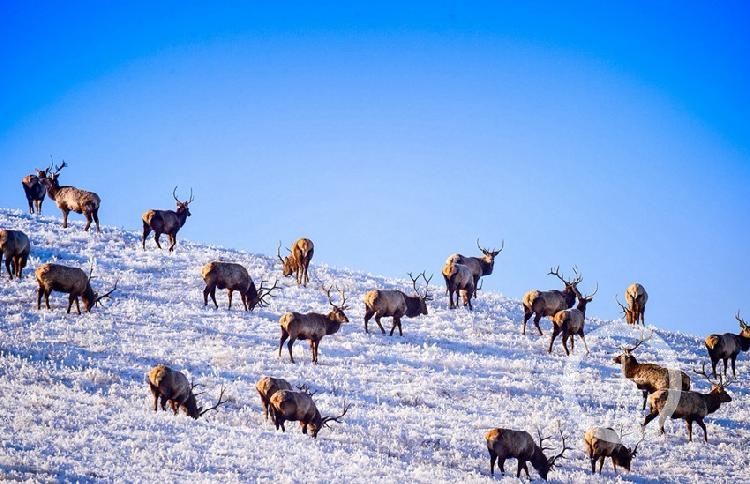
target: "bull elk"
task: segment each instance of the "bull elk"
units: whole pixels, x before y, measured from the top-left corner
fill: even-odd
[[[569,281],[559,274],[559,266],[553,270],[552,267],[547,275],[554,275],[564,283],[564,290],[550,290],[546,291],[534,290],[529,291],[523,296],[524,318],[522,332],[525,335],[527,321],[534,315],[534,324],[541,336],[543,334],[539,324],[542,317],[549,317],[553,316],[560,311],[571,308],[580,294],[576,286],[582,281],[582,277],[574,266],[574,271],[576,275],[575,279]]]
[[[625,296],[627,307],[624,305],[615,297],[617,303],[621,308],[628,324],[636,324],[640,323],[645,326],[645,306],[648,299],[648,295],[644,287],[638,283],[633,283],[625,290]]]
[[[84,230],[88,231],[93,220],[96,224],[98,233],[100,230],[98,212],[101,200],[96,193],[87,191],[71,186],[60,186],[58,180],[60,171],[68,165],[64,160],[61,165],[55,167],[55,172],[41,180],[45,184],[48,194],[62,212],[63,216],[63,228],[67,228],[69,211],[84,215],[87,221]]]
[[[596,472],[596,462],[599,461],[599,473],[601,474],[604,462],[607,456],[611,458],[613,466],[616,473],[617,465],[630,472],[632,459],[637,456],[637,447],[645,439],[643,438],[632,448],[625,447],[622,443],[622,435],[618,435],[612,427],[592,427],[585,432],[584,437],[584,450],[591,460],[592,474]]]
[[[741,330],[739,334],[727,333],[721,335],[713,334],[705,338],[705,345],[708,351],[712,366],[712,374],[715,379],[716,375],[716,367],[720,359],[724,361],[724,375],[727,376],[727,360],[731,360],[731,364],[734,378],[736,376],[735,367],[735,361],[740,352],[750,350],[750,328],[740,316],[739,309],[734,318],[739,322]]]
[[[285,433],[285,421],[299,421],[303,435],[309,433],[314,439],[323,426],[327,426],[328,422],[340,422],[339,418],[343,418],[352,404],[345,405],[343,412],[337,416],[322,416],[316,407],[310,394],[303,392],[296,392],[289,390],[279,390],[270,397],[270,403],[275,420],[276,429],[281,428]]]
[[[509,458],[516,458],[518,462],[517,477],[520,477],[521,470],[525,471],[528,479],[530,477],[526,462],[530,461],[533,466],[544,480],[547,480],[548,473],[555,465],[557,458],[564,458],[564,451],[572,449],[566,446],[564,437],[561,432],[563,450],[558,454],[549,458],[543,453],[551,448],[543,447],[543,441],[547,439],[541,437],[538,446],[534,441],[531,435],[525,431],[519,431],[502,428],[495,428],[486,433],[487,448],[490,455],[491,474],[494,475],[494,469],[496,461],[501,472],[504,473],[504,461]]]
[[[67,310],[69,314],[74,301],[79,315],[81,314],[78,297],[82,298],[85,311],[90,312],[91,308],[105,298],[110,296],[117,288],[117,280],[112,289],[100,297],[93,290],[90,284],[92,269],[86,274],[83,270],[52,263],[46,263],[41,265],[36,269],[35,274],[38,285],[37,300],[37,310],[41,309],[41,300],[44,295],[47,310],[51,309],[49,303],[49,296],[52,290],[69,294],[69,302]]]
[[[281,244],[281,240],[277,249],[277,255],[282,263],[282,273],[286,278],[294,273],[298,285],[302,285],[306,287],[309,281],[308,270],[309,265],[314,253],[314,244],[310,239],[304,238],[299,238],[294,244],[291,249],[287,248],[289,255],[283,258],[280,252]]]
[[[238,291],[246,311],[251,311],[257,306],[262,307],[269,304],[266,299],[277,286],[276,281],[270,289],[263,286],[265,281],[261,281],[261,285],[258,289],[244,267],[236,263],[217,261],[212,261],[203,266],[201,274],[206,286],[203,293],[205,307],[208,303],[208,296],[210,296],[217,309],[218,307],[215,294],[217,288],[228,290],[228,309],[231,309],[233,291]]]
[[[400,290],[372,290],[366,293],[363,299],[365,304],[365,311],[364,322],[366,333],[368,333],[368,321],[375,315],[375,320],[383,335],[385,331],[381,323],[381,317],[393,317],[393,323],[390,333],[391,337],[397,327],[399,331],[399,335],[403,337],[401,322],[402,315],[411,318],[428,314],[427,302],[433,298],[428,294],[428,286],[432,277],[426,278],[424,271],[415,277],[409,273],[416,296],[408,296]],[[427,284],[422,295],[417,287],[417,282],[421,276]]]
[[[28,236],[23,232],[19,230],[4,230],[0,229],[0,265],[2,261],[5,256],[5,267],[11,280],[14,276],[19,279],[21,278],[23,269],[26,265],[30,251],[30,242]]]
[[[557,312],[553,317],[553,332],[550,341],[548,352],[551,353],[553,344],[558,334],[562,334],[562,346],[568,356],[574,347],[574,340],[573,336],[577,335],[582,339],[587,353],[589,353],[584,334],[585,316],[586,305],[592,301],[594,296],[598,290],[598,282],[595,291],[591,294],[587,296],[581,295],[577,295],[578,303],[576,308],[567,309]],[[571,347],[568,351],[567,343],[569,338]]]
[[[142,238],[142,247],[145,251],[145,241],[150,232],[155,231],[154,239],[158,248],[162,249],[160,242],[160,235],[166,234],[170,243],[169,252],[172,252],[176,243],[176,235],[182,226],[186,223],[187,217],[191,216],[188,205],[194,201],[193,193],[191,188],[189,200],[181,201],[177,198],[176,192],[177,186],[173,189],[173,197],[176,202],[176,211],[168,210],[160,210],[152,209],[145,212],[142,216],[143,231]]]
[[[198,407],[195,396],[193,391],[196,385],[189,383],[187,377],[181,372],[172,369],[160,363],[148,372],[147,379],[153,398],[153,405],[154,411],[158,411],[157,401],[159,401],[161,408],[166,411],[166,403],[169,403],[175,416],[180,408],[189,416],[195,419],[212,410],[217,410],[219,406],[227,402],[223,399],[225,390],[222,386],[217,404],[208,408]]]
[[[45,198],[46,192],[46,188],[42,180],[47,177],[47,172],[51,170],[51,165],[49,168],[40,170],[41,169],[36,169],[36,174],[30,174],[22,178],[22,185],[28,204],[30,214],[41,214],[42,204]]]
[[[458,253],[454,253],[447,258],[446,265],[450,261],[467,266],[471,272],[473,280],[472,296],[477,297],[477,288],[479,283],[479,279],[483,276],[492,274],[494,267],[495,257],[504,249],[504,239],[501,243],[501,247],[498,251],[494,249],[490,250],[480,247],[479,238],[477,240],[477,246],[483,254],[481,257],[468,257]],[[448,279],[446,278],[446,287],[448,284]]]
[[[471,299],[476,294],[475,279],[470,268],[466,265],[460,263],[453,259],[449,258],[441,270],[445,281],[449,299],[449,309],[457,308],[459,295],[463,297],[463,305],[468,306],[469,310],[473,310]],[[453,297],[454,292],[456,296],[456,302],[454,306]]]
[[[269,415],[270,401],[271,397],[277,392],[283,390],[292,390],[291,385],[285,380],[280,378],[266,377],[262,377],[256,384],[256,389],[260,397],[265,419],[268,420]],[[276,420],[273,410],[270,413],[273,424],[276,424]]]

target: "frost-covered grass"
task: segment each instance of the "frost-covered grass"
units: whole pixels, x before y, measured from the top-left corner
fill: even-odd
[[[411,282],[312,264],[312,278],[346,287],[352,308],[347,312],[351,322],[320,343],[320,365],[311,365],[308,345],[299,341],[294,348],[296,364],[291,364],[286,349],[278,358],[278,318],[285,311],[327,311],[327,299],[317,288],[298,288],[287,278],[270,306],[250,313],[240,310],[239,297],[228,312],[225,291],[216,292],[221,308],[203,307],[200,267],[216,258],[242,263],[256,281],[281,276],[276,258],[180,240],[173,254],[158,250],[151,239],[143,252],[138,234],[108,227],[100,233],[83,233],[80,218],[64,231],[57,215],[35,218],[16,210],[0,209],[0,228],[22,229],[32,240],[32,257],[21,282],[0,277],[0,479],[45,481],[202,481],[229,482],[261,480],[336,482],[489,481],[489,460],[483,435],[491,428],[501,426],[545,433],[559,447],[558,426],[574,448],[550,475],[550,481],[579,482],[626,481],[651,482],[748,481],[750,422],[747,354],[738,358],[739,379],[730,390],[734,400],[706,419],[710,441],[704,444],[700,428],[690,444],[683,421],[668,421],[666,436],[657,435],[658,423],[649,425],[631,473],[614,472],[608,459],[602,477],[590,475],[590,465],[580,448],[583,431],[589,424],[623,425],[628,445],[640,439],[641,395],[611,360],[625,339],[619,322],[587,320],[589,355],[583,355],[583,345],[577,342],[574,357],[565,358],[559,340],[548,355],[549,321],[543,320],[544,338],[532,329],[520,336],[521,304],[495,293],[480,293],[473,314],[463,309],[449,311],[442,287],[435,287],[429,316],[404,320],[404,338],[364,331],[362,295],[372,287],[408,290]],[[302,434],[293,422],[283,434],[263,419],[254,382],[267,375],[310,385],[322,414],[338,414],[347,402],[354,404],[340,423],[322,430],[316,440]],[[120,279],[112,299],[84,315],[65,314],[66,296],[54,292],[51,310],[36,311],[35,267],[50,260],[87,269],[95,261],[93,287],[101,292]],[[166,363],[202,385],[198,403],[211,404],[226,384],[229,403],[197,420],[152,409],[145,374],[156,363]],[[656,330],[686,372],[707,359],[700,337]],[[641,361],[664,361],[664,353],[649,343],[636,352]],[[693,387],[706,392],[709,384],[695,375]],[[516,460],[509,460],[507,480],[515,479]],[[605,304],[604,297],[588,306],[594,316],[597,304]]]

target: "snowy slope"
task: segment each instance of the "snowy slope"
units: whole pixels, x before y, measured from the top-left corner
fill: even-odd
[[[729,390],[735,400],[707,418],[709,441],[704,444],[700,428],[690,444],[683,421],[668,421],[666,436],[657,436],[658,423],[649,425],[630,473],[614,473],[608,460],[602,477],[590,475],[590,465],[580,448],[583,431],[590,424],[624,425],[628,445],[640,439],[641,393],[620,376],[620,368],[611,362],[627,331],[618,322],[587,320],[589,356],[578,341],[574,357],[565,358],[558,339],[550,356],[547,352],[550,322],[543,320],[544,337],[520,334],[521,303],[493,293],[481,293],[473,313],[461,309],[449,312],[442,287],[435,287],[429,316],[404,320],[404,337],[364,333],[362,294],[373,287],[409,289],[411,283],[312,263],[312,277],[347,287],[352,308],[347,312],[351,322],[320,343],[320,364],[312,366],[306,342],[295,344],[296,365],[290,363],[286,349],[278,358],[278,317],[285,311],[327,311],[327,300],[320,290],[296,287],[288,278],[270,306],[247,314],[236,306],[227,312],[225,291],[216,292],[221,308],[203,307],[200,266],[219,258],[244,264],[256,281],[280,276],[276,258],[193,243],[180,238],[174,254],[159,251],[150,239],[144,253],[138,234],[105,226],[101,234],[83,232],[79,216],[67,231],[60,228],[58,213],[36,219],[17,210],[0,209],[0,228],[22,229],[32,239],[32,257],[21,282],[0,278],[0,478],[42,481],[237,481],[262,480],[336,482],[456,481],[491,482],[484,432],[498,425],[544,433],[559,448],[558,425],[573,448],[550,474],[550,481],[571,482],[633,481],[638,482],[697,482],[717,475],[725,482],[750,481],[748,452],[739,446],[750,441],[748,355],[738,358],[739,381]],[[286,378],[293,384],[307,383],[317,394],[313,397],[322,414],[338,414],[347,402],[354,404],[341,422],[321,431],[316,441],[303,433],[291,422],[284,434],[263,420],[254,382],[266,375]],[[94,290],[106,290],[119,277],[118,289],[112,299],[85,315],[65,314],[66,296],[54,292],[51,310],[36,311],[34,267],[51,260],[86,269],[95,260]],[[210,404],[225,383],[230,403],[196,420],[153,409],[144,373],[162,361],[203,385],[199,403]],[[683,370],[694,368],[706,359],[701,337],[656,331]],[[636,353],[642,361],[665,361],[665,352],[650,342]],[[706,392],[710,384],[694,375],[693,387]],[[507,461],[508,479],[515,479],[516,460]],[[596,315],[597,304],[610,304],[603,295],[588,307]],[[435,261],[436,281],[442,261]]]

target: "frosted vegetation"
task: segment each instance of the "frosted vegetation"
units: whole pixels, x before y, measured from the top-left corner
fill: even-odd
[[[544,338],[532,331],[521,337],[521,302],[482,290],[474,303],[475,311],[448,310],[443,286],[434,286],[429,316],[403,320],[404,337],[381,335],[373,321],[370,335],[364,333],[362,295],[371,288],[411,290],[411,282],[325,266],[313,258],[311,280],[346,288],[352,308],[346,312],[351,322],[320,342],[319,365],[312,365],[306,341],[294,344],[295,364],[290,363],[286,348],[278,358],[279,316],[287,311],[328,311],[328,300],[317,287],[298,288],[292,278],[284,279],[270,306],[245,313],[236,294],[233,309],[227,312],[225,291],[217,291],[220,308],[203,307],[200,267],[216,258],[243,264],[256,282],[281,277],[276,257],[193,243],[181,237],[173,254],[157,249],[151,239],[143,252],[139,234],[106,226],[100,234],[83,232],[79,216],[63,231],[57,211],[49,205],[46,216],[37,218],[15,210],[0,209],[0,228],[22,229],[32,240],[32,254],[22,281],[9,281],[3,269],[0,288],[0,479],[46,481],[197,481],[232,482],[258,480],[337,482],[491,482],[484,434],[499,425],[552,436],[553,452],[560,448],[559,427],[573,448],[550,474],[550,481],[575,482],[637,481],[644,482],[749,481],[747,444],[750,440],[747,353],[738,358],[738,380],[729,390],[734,400],[706,418],[709,442],[704,444],[700,428],[689,444],[683,420],[667,421],[665,436],[658,436],[658,421],[649,425],[630,473],[614,472],[608,458],[602,477],[592,476],[581,443],[587,425],[622,427],[626,446],[640,439],[641,395],[612,361],[620,346],[635,339],[606,333],[628,334],[617,322],[586,319],[590,356],[578,340],[572,357],[566,358],[558,337],[551,355],[547,353],[550,321],[543,318]],[[322,415],[337,415],[348,402],[353,405],[344,418],[312,439],[290,421],[284,434],[264,420],[254,383],[262,376],[284,377],[293,385],[308,384]],[[119,279],[118,290],[90,313],[66,315],[67,296],[53,292],[50,310],[36,311],[35,267],[49,260],[85,269],[94,264],[94,290],[103,292]],[[228,403],[196,420],[154,410],[144,374],[159,362],[181,371],[200,384],[199,404],[212,405],[224,384]],[[691,371],[708,360],[701,336],[665,332],[655,328],[681,369],[690,372],[695,390],[708,391],[709,383]],[[663,353],[649,343],[636,351],[640,361],[664,362]],[[588,306],[588,316],[596,315],[598,304],[615,304],[603,293]],[[515,479],[516,460],[506,462],[507,479]],[[555,288],[554,280],[540,276],[540,289]],[[440,259],[426,270],[439,280]],[[498,261],[493,278],[503,278],[502,261]],[[325,259],[325,247],[316,247],[316,258]],[[425,267],[404,267],[404,272],[421,272]],[[595,281],[584,279],[583,292]]]

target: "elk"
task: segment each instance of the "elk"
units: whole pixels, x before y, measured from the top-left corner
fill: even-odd
[[[304,340],[309,340],[312,354],[312,363],[318,364],[318,348],[320,340],[326,335],[334,334],[340,329],[340,325],[349,321],[344,312],[347,309],[345,291],[341,291],[342,301],[340,305],[334,305],[331,296],[332,287],[324,290],[332,309],[327,315],[314,312],[307,313],[287,312],[280,317],[279,322],[281,329],[281,335],[279,345],[279,358],[281,355],[283,344],[289,338],[287,345],[291,361],[293,364],[292,345],[297,339]]]
[[[351,404],[345,405],[343,412],[337,416],[322,416],[316,407],[310,394],[303,392],[296,392],[289,390],[279,390],[270,397],[270,403],[275,420],[276,429],[281,428],[285,433],[285,427],[284,423],[287,421],[299,421],[303,434],[307,434],[309,430],[311,437],[316,438],[318,433],[323,426],[327,426],[327,422],[334,421],[340,423],[339,419],[343,417],[351,406]]]
[[[304,238],[299,238],[294,244],[291,249],[286,249],[291,253],[286,257],[282,257],[280,252],[281,244],[281,240],[277,249],[277,254],[282,263],[282,272],[285,277],[292,275],[294,273],[298,285],[302,285],[306,287],[309,281],[308,272],[309,265],[314,253],[314,244],[310,239]]]
[[[620,364],[622,369],[623,376],[633,381],[636,385],[643,393],[643,410],[645,408],[648,395],[660,390],[673,389],[677,390],[678,386],[677,382],[672,382],[671,375],[676,376],[676,370],[671,370],[657,364],[649,363],[639,363],[632,352],[644,342],[650,340],[650,337],[645,339],[640,339],[632,348],[622,347],[622,353],[613,359],[614,363]],[[690,390],[691,382],[689,377],[686,373],[681,371],[680,376],[679,388],[683,391]]]
[[[196,385],[189,383],[187,377],[181,372],[172,369],[162,364],[154,366],[148,373],[147,380],[154,399],[153,404],[154,411],[158,411],[157,401],[160,401],[161,408],[166,411],[166,403],[169,402],[175,416],[180,408],[189,416],[196,419],[211,410],[217,410],[219,406],[227,402],[223,398],[226,389],[222,386],[217,403],[212,407],[205,409],[197,406],[195,395],[193,391]]]
[[[658,416],[660,425],[660,434],[664,434],[664,423],[667,417],[684,419],[687,425],[689,441],[692,441],[692,423],[697,422],[704,432],[704,441],[707,442],[707,436],[706,427],[703,419],[720,408],[721,403],[732,402],[731,396],[725,391],[733,380],[723,383],[720,375],[718,384],[707,376],[704,362],[702,371],[693,370],[698,374],[704,376],[712,385],[710,392],[706,394],[690,391],[679,392],[668,390],[660,390],[652,394],[649,398],[650,413],[645,418],[643,426],[645,426]]]
[[[36,175],[30,174],[22,178],[22,185],[28,204],[30,214],[41,214],[42,204],[45,198],[46,192],[46,188],[42,180],[47,177],[47,172],[51,170],[51,167],[42,170],[36,169]]]
[[[169,252],[172,252],[176,243],[176,235],[179,230],[185,223],[187,219],[191,214],[188,207],[190,203],[194,201],[193,193],[191,188],[189,201],[180,201],[177,197],[176,193],[177,185],[173,190],[173,197],[176,202],[176,211],[151,209],[143,213],[142,218],[143,227],[142,242],[142,247],[145,251],[145,241],[150,232],[155,231],[154,239],[158,248],[162,249],[160,242],[160,235],[166,234],[170,243]]]
[[[399,335],[403,337],[401,322],[401,317],[405,316],[411,318],[428,314],[427,302],[433,298],[428,295],[428,286],[432,277],[426,278],[424,271],[415,278],[409,273],[416,296],[408,296],[400,290],[372,290],[366,293],[363,299],[365,304],[365,311],[364,322],[366,333],[368,333],[368,321],[375,315],[375,321],[384,335],[385,331],[380,320],[384,317],[393,317],[393,325],[390,331],[391,337],[397,327],[399,331]],[[420,276],[425,280],[426,286],[423,295],[418,291],[417,284]]]
[[[522,334],[525,335],[527,321],[535,314],[534,320],[534,324],[541,336],[543,334],[539,324],[542,317],[550,317],[562,310],[571,308],[580,294],[576,286],[582,281],[582,277],[574,266],[574,271],[576,275],[575,279],[569,281],[560,275],[559,266],[553,270],[552,267],[547,275],[554,275],[564,283],[564,288],[562,291],[558,290],[551,290],[545,291],[533,290],[526,292],[523,297],[524,315]]]
[[[628,310],[626,313],[626,317],[628,324],[638,324],[639,320],[645,327],[645,306],[648,299],[648,295],[644,287],[638,283],[633,283],[628,286],[625,292],[625,298],[628,305]]]
[[[553,331],[550,342],[548,353],[551,353],[553,344],[558,334],[562,334],[562,344],[568,356],[574,347],[574,340],[573,336],[578,335],[583,341],[587,353],[590,353],[585,340],[584,333],[585,315],[586,305],[591,302],[598,289],[598,282],[595,291],[591,294],[587,296],[581,295],[577,296],[578,302],[577,307],[556,312],[552,319],[553,323]],[[570,339],[571,347],[569,352],[567,345],[568,338]]]
[[[284,379],[269,377],[262,377],[256,384],[256,389],[260,396],[261,402],[263,409],[265,419],[268,420],[269,415],[270,399],[276,392],[283,390],[292,390],[291,385]],[[276,423],[275,413],[271,412],[271,418],[273,423]]]
[[[68,165],[64,160],[61,165],[55,167],[55,172],[42,180],[47,189],[48,194],[62,212],[63,216],[63,228],[67,228],[67,222],[69,211],[85,215],[87,222],[83,230],[88,231],[90,227],[92,220],[96,223],[98,233],[100,230],[98,212],[101,200],[96,193],[87,191],[70,186],[60,186],[58,180],[59,174],[62,169]]]
[[[547,480],[548,473],[554,466],[558,458],[563,458],[565,450],[571,450],[565,444],[565,439],[561,432],[563,449],[560,453],[548,459],[543,452],[550,449],[542,446],[544,439],[540,437],[538,446],[534,441],[531,435],[525,431],[519,431],[502,428],[495,428],[486,433],[487,446],[490,457],[491,475],[494,475],[494,468],[496,460],[501,473],[504,473],[504,463],[507,458],[516,458],[518,462],[517,477],[520,477],[521,470],[525,470],[528,479],[530,477],[526,462],[530,461],[533,466],[544,480]]]
[[[100,297],[93,290],[90,284],[92,268],[88,275],[81,269],[50,263],[46,263],[39,266],[35,272],[36,279],[39,286],[37,294],[37,310],[41,309],[41,299],[44,294],[46,308],[51,309],[49,303],[49,296],[52,290],[69,294],[69,302],[67,310],[69,314],[74,301],[79,315],[81,314],[78,298],[80,296],[86,311],[90,312],[91,308],[105,298],[110,296],[117,288],[117,280],[112,289]]]
[[[740,316],[739,309],[734,318],[739,322],[741,330],[739,334],[727,333],[721,335],[713,334],[705,338],[705,345],[708,351],[712,366],[712,374],[715,379],[716,375],[716,367],[719,360],[723,360],[724,366],[724,375],[727,376],[727,360],[731,358],[731,364],[734,378],[736,376],[735,367],[735,361],[740,351],[746,351],[750,350],[750,328]]]
[[[5,267],[11,280],[14,276],[19,279],[22,277],[22,269],[26,266],[30,250],[30,242],[28,236],[23,232],[19,230],[6,230],[0,229],[0,265],[2,261],[5,256]]]
[[[456,253],[449,256],[446,262],[446,266],[451,261],[467,266],[471,271],[473,279],[473,297],[477,297],[477,288],[480,278],[485,275],[491,275],[494,268],[494,259],[504,249],[504,239],[499,250],[488,250],[479,246],[479,237],[477,240],[477,246],[484,255],[481,257],[469,257]],[[444,274],[446,286],[449,284],[448,279]]]
[[[201,274],[206,286],[203,291],[204,307],[208,304],[209,294],[217,309],[218,305],[215,295],[216,289],[228,289],[228,309],[231,309],[233,291],[238,291],[246,311],[251,311],[257,306],[262,307],[270,303],[265,300],[277,286],[277,282],[270,288],[262,287],[265,281],[261,281],[259,290],[245,268],[239,264],[230,262],[212,261],[203,266]]]
[[[442,269],[442,273],[445,280],[449,297],[449,308],[453,309],[457,307],[458,303],[459,293],[462,297],[464,306],[468,306],[470,310],[474,310],[471,301],[472,296],[476,294],[475,280],[469,267],[454,260],[448,259]],[[454,291],[456,295],[456,303],[454,306],[453,297]]]
[[[591,460],[592,474],[595,474],[596,461],[599,460],[599,473],[601,474],[603,465],[606,457],[610,457],[612,461],[615,472],[619,466],[630,472],[632,459],[637,455],[637,447],[645,439],[643,438],[632,448],[625,447],[622,443],[621,438],[611,427],[600,427],[596,426],[587,430],[584,435],[584,450]]]

